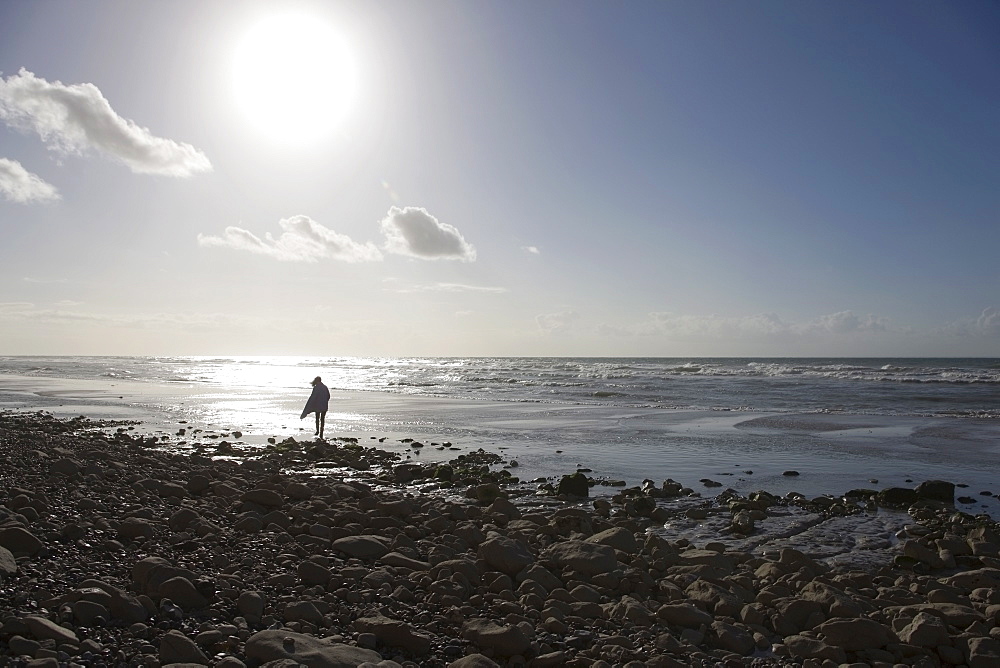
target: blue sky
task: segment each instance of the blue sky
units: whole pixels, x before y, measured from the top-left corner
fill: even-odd
[[[0,3],[0,354],[657,355],[1000,355],[1000,6],[976,2],[286,2],[14,2]]]

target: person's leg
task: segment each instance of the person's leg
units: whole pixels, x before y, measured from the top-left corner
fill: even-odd
[[[319,430],[319,435],[320,439],[323,439],[325,426],[325,419],[326,411],[321,411],[323,412],[318,413],[319,427],[318,432]]]
[[[321,420],[320,413],[318,410],[315,414],[315,434],[318,435],[320,434],[320,426]]]

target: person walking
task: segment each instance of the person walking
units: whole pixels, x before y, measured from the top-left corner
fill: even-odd
[[[328,410],[330,395],[328,388],[324,385],[320,376],[317,376],[312,382],[312,391],[299,419],[305,418],[310,413],[315,413],[316,429],[315,433],[321,439],[323,439],[325,424],[325,416]]]

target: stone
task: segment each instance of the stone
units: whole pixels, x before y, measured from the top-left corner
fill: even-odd
[[[311,586],[314,585],[326,585],[329,581],[332,574],[328,568],[312,561],[304,561],[298,565],[296,570],[299,578],[303,584]]]
[[[80,588],[96,588],[104,591],[111,597],[107,606],[113,618],[119,619],[129,624],[141,622],[145,622],[149,617],[149,611],[142,604],[137,597],[103,581],[95,579],[89,579],[80,583]]]
[[[205,666],[210,665],[209,659],[196,643],[181,632],[176,630],[170,630],[160,639],[159,658],[161,664],[182,663],[201,665]]]
[[[791,656],[799,658],[831,661],[837,664],[844,664],[847,659],[846,651],[842,648],[830,645],[817,639],[799,635],[792,635],[784,638],[783,643],[788,652]]]
[[[569,540],[554,544],[545,549],[541,555],[544,560],[553,562],[564,569],[569,569],[584,575],[591,576],[609,572],[614,570],[619,566],[614,549],[609,546],[591,543],[580,540]]]
[[[337,539],[332,544],[333,548],[350,556],[362,559],[377,559],[387,554],[389,549],[384,542],[373,536],[362,535],[360,536],[349,536]]]
[[[742,656],[747,656],[755,650],[756,646],[754,639],[750,633],[740,627],[717,620],[712,623],[710,628],[715,638],[715,644],[721,649],[733,652]]]
[[[188,578],[181,576],[176,576],[163,582],[158,589],[158,595],[169,599],[186,611],[191,611],[203,609],[208,606],[208,600],[199,592]]]
[[[673,603],[660,606],[656,612],[656,617],[660,620],[668,624],[688,628],[697,628],[703,625],[710,625],[714,620],[710,614],[689,603]]]
[[[303,621],[320,626],[325,625],[325,619],[314,602],[306,600],[292,602],[286,605],[283,614],[283,618],[287,621]]]
[[[513,577],[525,568],[534,563],[535,558],[524,544],[519,541],[504,537],[495,537],[487,540],[480,544],[477,555],[493,569],[497,570]]]
[[[0,547],[6,548],[14,557],[33,556],[43,549],[43,543],[26,529],[19,527],[7,527],[0,529]]]
[[[823,635],[825,641],[829,644],[837,646],[849,651],[855,651],[874,648],[881,648],[891,642],[897,642],[895,635],[887,628],[875,621],[867,618],[847,619],[838,618],[827,621],[817,626],[815,630]]]
[[[421,656],[428,654],[431,648],[431,638],[425,634],[417,632],[410,624],[380,615],[358,618],[352,625],[354,629],[360,632],[373,633],[381,644],[391,647],[399,647],[414,655]]]
[[[898,636],[901,641],[908,644],[931,648],[949,643],[949,635],[947,627],[941,618],[926,612],[919,612],[910,622],[898,632]]]
[[[499,664],[479,653],[473,653],[448,664],[448,668],[500,668]]]
[[[962,650],[969,668],[991,668],[1000,665],[1000,641],[989,637],[973,637],[962,643]]]
[[[261,488],[255,488],[244,493],[240,496],[241,501],[253,503],[268,508],[281,508],[284,504],[284,500],[280,494],[273,490]]]
[[[953,483],[941,480],[931,480],[920,483],[915,489],[916,494],[919,498],[929,500],[940,501],[949,504],[954,504],[955,485]]]
[[[200,515],[192,509],[188,508],[182,508],[173,514],[168,520],[168,526],[171,530],[176,532],[183,531],[194,521],[200,518]]]
[[[585,539],[586,542],[605,545],[629,554],[638,554],[640,547],[632,532],[622,527],[614,527],[599,532]]]
[[[81,625],[87,627],[93,626],[98,618],[101,618],[108,622],[112,617],[108,609],[102,604],[87,600],[79,600],[72,604],[72,608],[74,619]]]
[[[530,640],[518,626],[501,626],[489,620],[477,618],[466,621],[462,629],[462,637],[481,648],[489,650],[495,655],[509,657],[517,655],[522,655],[530,648]]]
[[[583,473],[577,472],[577,473],[562,476],[557,488],[557,494],[578,497],[589,497],[589,482],[587,478]]]
[[[411,570],[422,571],[429,570],[431,566],[430,563],[408,557],[398,552],[390,552],[378,559],[378,563],[390,566],[404,568]]]
[[[136,517],[130,517],[124,519],[119,525],[117,534],[119,538],[130,541],[139,538],[149,538],[153,536],[155,532],[153,525],[148,521],[142,518]]]
[[[16,573],[18,569],[14,555],[5,547],[0,546],[0,576],[12,575]]]
[[[364,662],[380,663],[383,659],[379,653],[371,650],[323,640],[309,635],[279,629],[261,631],[247,638],[244,652],[250,665],[262,664],[272,661],[291,660],[311,668],[355,668]]]
[[[76,634],[71,630],[61,626],[43,617],[37,616],[26,616],[22,621],[25,625],[32,636],[39,641],[54,640],[58,643],[65,643],[78,644],[79,640]]]
[[[879,492],[876,498],[878,505],[890,507],[907,507],[919,499],[917,493],[914,489],[894,487],[885,489]]]
[[[237,602],[237,610],[241,616],[245,617],[249,621],[259,621],[263,614],[265,606],[265,599],[263,593],[258,591],[244,591],[240,593]]]
[[[63,457],[57,460],[51,464],[50,470],[54,473],[69,476],[76,474],[80,471],[80,467],[79,463],[72,459]]]

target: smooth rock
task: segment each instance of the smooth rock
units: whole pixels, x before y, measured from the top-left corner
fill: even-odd
[[[27,616],[22,620],[33,637],[40,641],[49,640],[54,640],[58,643],[65,643],[78,644],[79,640],[77,636],[74,632],[47,619],[39,616]]]
[[[372,536],[362,535],[357,536],[350,536],[337,539],[332,544],[333,548],[350,556],[363,559],[377,559],[383,556],[389,552],[389,548],[379,539]]]
[[[825,641],[829,644],[837,646],[849,651],[855,651],[883,647],[889,643],[898,641],[892,631],[873,620],[868,618],[846,619],[839,618],[827,621],[817,626],[815,630],[823,635]]]
[[[159,659],[161,664],[180,663],[203,665],[210,665],[209,659],[196,643],[181,632],[176,630],[170,630],[160,639]]]
[[[580,540],[569,540],[554,544],[545,549],[542,554],[543,559],[557,564],[564,569],[570,569],[579,573],[590,576],[613,571],[618,567],[618,562],[613,548]]]
[[[483,649],[489,649],[493,654],[508,657],[524,654],[530,646],[530,640],[518,626],[501,626],[489,620],[477,618],[466,621],[462,629],[462,637]]]
[[[381,655],[375,651],[319,639],[309,635],[279,629],[261,631],[249,637],[245,645],[245,654],[250,664],[258,664],[281,660],[291,660],[311,668],[355,668],[365,662],[379,663],[382,659]]]
[[[26,529],[19,527],[8,527],[4,528],[0,528],[0,545],[8,550],[14,557],[33,556],[39,552],[43,547],[43,543],[36,537]]]
[[[486,562],[490,567],[513,577],[526,567],[534,563],[535,558],[524,544],[519,541],[504,537],[495,537],[485,541],[478,547],[478,557]]]

